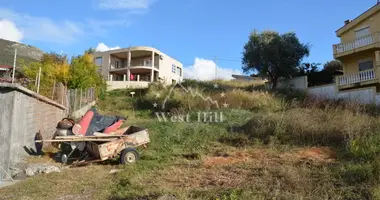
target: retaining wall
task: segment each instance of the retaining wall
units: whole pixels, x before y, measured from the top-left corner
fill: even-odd
[[[0,166],[8,172],[10,167],[22,162],[24,157],[36,151],[34,140],[36,133],[40,131],[44,139],[50,139],[54,133],[58,121],[59,121],[67,115],[67,108],[64,106],[53,101],[46,97],[42,96],[19,85],[7,83],[0,83],[0,162]],[[0,169],[0,180],[5,177],[5,173]]]

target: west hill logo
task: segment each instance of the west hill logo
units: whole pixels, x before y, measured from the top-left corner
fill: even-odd
[[[185,114],[181,115],[177,114],[173,114],[169,112],[155,112],[157,117],[160,122],[165,122],[169,121],[176,122],[194,122],[194,121],[202,123],[218,123],[223,122],[224,118],[223,117],[223,112],[212,112],[208,111],[206,112],[202,111],[198,111],[195,115],[190,115],[190,113]],[[195,90],[189,86],[190,87],[185,87],[180,83],[176,83],[170,88],[169,93],[165,96],[164,101],[160,104],[156,102],[153,104],[153,108],[159,108],[159,104],[162,110],[165,110],[166,105],[172,94],[176,88],[180,88],[184,93],[190,97],[195,98],[199,98],[210,103],[210,104],[215,106],[216,109],[220,108],[218,101],[214,100],[209,96],[205,96],[196,89]],[[160,98],[161,94],[156,92],[156,98]],[[219,84],[213,84],[214,88],[219,88]],[[226,108],[229,106],[226,102],[222,105]],[[222,91],[221,97],[225,97],[225,95]]]

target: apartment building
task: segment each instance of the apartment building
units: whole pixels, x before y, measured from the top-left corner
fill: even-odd
[[[137,47],[132,47],[102,52],[95,52],[94,55],[95,63],[100,67],[99,71],[107,82],[109,90],[123,88],[143,88],[148,87],[149,83],[154,82],[161,82],[167,85],[183,81],[183,65],[178,61],[163,53],[157,49],[145,46],[135,46]]]
[[[377,4],[354,19],[345,21],[343,26],[336,31],[336,35],[341,39],[341,43],[333,45],[334,58],[341,61],[343,64],[343,75],[337,77],[336,83],[339,91],[370,87],[376,86],[376,92],[379,93],[380,89],[380,12],[380,5],[378,2]]]

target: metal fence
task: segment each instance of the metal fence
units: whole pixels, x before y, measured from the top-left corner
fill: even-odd
[[[67,91],[67,104],[66,104],[69,109],[69,113],[71,113],[82,108],[90,103],[91,103],[96,100],[96,89],[94,88],[90,88],[86,89],[71,89]]]

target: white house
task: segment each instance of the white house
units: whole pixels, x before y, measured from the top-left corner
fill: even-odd
[[[108,89],[131,88],[143,88],[147,87],[150,82],[160,81],[167,85],[170,84],[180,82],[183,80],[183,65],[178,61],[163,53],[157,49],[151,47],[141,46],[134,47],[126,48],[101,52],[95,52],[94,54],[95,63],[100,66],[99,71],[107,81]]]

